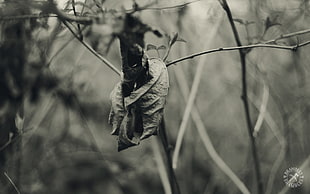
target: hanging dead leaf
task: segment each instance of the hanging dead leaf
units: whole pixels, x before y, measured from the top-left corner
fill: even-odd
[[[112,135],[118,135],[118,139],[119,143],[118,148],[119,151],[135,145],[138,145],[140,141],[152,135],[156,134],[163,115],[163,111],[167,94],[168,94],[169,82],[167,69],[165,63],[160,59],[154,58],[148,60],[149,64],[149,72],[152,77],[152,79],[142,86],[133,92],[128,97],[122,98],[121,83],[118,83],[112,92],[111,95],[112,106],[109,118],[109,122],[113,127]]]

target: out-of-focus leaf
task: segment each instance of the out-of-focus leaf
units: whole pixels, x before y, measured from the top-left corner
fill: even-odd
[[[167,49],[165,45],[162,45],[158,47],[157,50],[166,50]]]
[[[187,41],[182,38],[178,37],[176,41],[182,42],[187,43],[185,42]]]
[[[149,50],[156,50],[158,48],[156,46],[151,44],[147,44],[146,50],[148,51]]]
[[[156,134],[161,120],[162,118],[166,97],[168,93],[169,81],[167,69],[165,63],[160,59],[155,58],[149,60],[149,71],[152,79],[142,86],[133,92],[128,97],[122,98],[121,83],[117,84],[111,94],[112,107],[109,118],[109,122],[113,127],[112,135],[118,135],[119,140],[118,150],[120,151],[129,147],[139,144],[139,141]]]
[[[178,37],[178,32],[174,32],[171,37],[169,44],[171,46],[175,43]]]
[[[16,128],[20,131],[23,129],[24,123],[24,118],[20,118],[22,117],[18,114],[16,114],[15,121]]]

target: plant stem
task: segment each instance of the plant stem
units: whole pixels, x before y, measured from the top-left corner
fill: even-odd
[[[17,194],[21,194],[15,183],[13,181],[8,175],[5,171],[4,174],[5,176],[13,187]]]
[[[257,192],[260,194],[264,193],[263,192],[263,186],[261,174],[260,167],[255,138],[253,135],[253,127],[251,119],[248,100],[247,89],[246,65],[246,54],[243,50],[239,49],[239,53],[241,62],[242,84],[242,100],[244,105],[244,109],[246,118],[247,126],[251,144],[253,158],[254,162],[255,172],[257,183]],[[237,46],[242,46],[237,29],[234,23],[230,8],[229,7],[226,0],[220,0],[220,2],[227,15],[230,24],[232,29]]]
[[[78,29],[79,37],[82,41],[83,40],[83,36],[81,30],[80,24],[78,23],[77,25]],[[72,8],[75,16],[77,16],[76,10],[75,7],[75,0],[72,0]]]
[[[119,71],[111,62],[110,62],[105,58],[99,54],[90,46],[85,42],[79,39],[78,35],[70,28],[69,24],[65,21],[63,21],[64,24],[74,36],[81,44],[101,61],[106,64],[109,68],[115,72],[116,74],[121,75],[120,69]]]
[[[173,169],[172,164],[171,150],[170,146],[168,142],[167,134],[165,124],[164,118],[163,118],[160,124],[159,136],[161,141],[162,142],[165,153],[166,154],[168,171],[170,184],[171,186],[172,194],[181,194],[179,186]]]
[[[159,145],[159,139],[152,138],[152,146],[154,155],[158,170],[159,174],[163,187],[165,194],[172,194],[171,186],[169,180],[169,179],[165,165],[164,160],[161,153]]]
[[[168,66],[169,66],[176,63],[190,59],[200,56],[212,53],[227,51],[240,50],[256,48],[266,48],[277,49],[294,51],[301,47],[305,46],[309,44],[310,44],[310,41],[307,41],[297,45],[288,46],[272,44],[265,44],[267,43],[261,44],[254,44],[242,46],[228,47],[223,48],[225,47],[216,48],[199,52],[171,61],[166,64]]]

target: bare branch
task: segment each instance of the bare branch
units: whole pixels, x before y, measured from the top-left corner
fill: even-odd
[[[83,40],[83,36],[81,31],[81,27],[79,23],[77,25],[79,36],[80,39]],[[72,0],[72,7],[75,17],[77,17],[77,14],[75,6],[75,0]]]
[[[262,101],[259,110],[259,114],[256,123],[254,127],[253,136],[256,137],[258,133],[261,128],[263,122],[265,118],[266,110],[268,102],[269,94],[269,88],[265,82],[263,82],[263,90]]]
[[[306,41],[306,42],[296,45],[292,46],[288,46],[272,44],[253,44],[244,46],[228,47],[222,48],[224,47],[212,49],[196,53],[180,58],[167,63],[167,66],[186,60],[194,58],[199,56],[217,52],[228,51],[239,50],[257,48],[267,48],[276,49],[289,50],[294,51],[299,48],[307,45],[310,44],[310,41]]]
[[[279,126],[277,126],[276,122],[268,110],[265,110],[264,115],[264,120],[266,123],[271,132],[278,142],[280,146],[281,147],[278,155],[272,165],[269,175],[265,192],[265,194],[271,194],[273,186],[274,181],[279,168],[282,163],[286,153],[286,141],[282,134],[280,133]],[[249,97],[249,101],[255,106],[257,110],[260,110],[260,115],[261,113],[260,102],[257,100],[255,100],[256,96],[253,92],[252,93]],[[266,85],[268,83],[264,83],[264,89],[266,86],[266,89],[270,87]],[[267,91],[266,92],[264,91],[263,97],[264,96]],[[269,94],[269,89],[268,92]]]
[[[170,9],[177,9],[182,8],[193,3],[195,3],[200,1],[202,0],[194,0],[192,1],[186,2],[182,4],[172,6],[162,7],[147,7],[139,9],[139,11],[149,10],[153,10],[158,11]],[[130,10],[125,10],[128,11],[133,11],[132,9]]]
[[[307,29],[305,30],[294,32],[287,34],[281,35],[278,37],[274,39],[266,41],[265,43],[264,41],[265,44],[270,43],[274,43],[278,40],[287,38],[291,37],[305,34],[310,33],[310,29]]]
[[[4,150],[7,146],[11,144],[12,140],[12,138],[9,138],[9,139],[4,145],[0,147],[0,151]]]
[[[180,188],[177,180],[176,177],[175,173],[173,169],[172,162],[170,145],[169,145],[167,133],[165,123],[164,117],[163,117],[160,123],[159,136],[165,152],[167,160],[167,165],[169,177],[169,179],[172,191],[173,194],[181,194]]]
[[[111,69],[116,73],[119,75],[121,75],[120,69],[119,71],[110,61],[109,61],[103,57],[98,53],[89,45],[85,42],[79,39],[78,35],[74,32],[66,21],[63,22],[64,24],[70,31],[81,44],[85,47],[94,55],[101,61],[104,63]]]

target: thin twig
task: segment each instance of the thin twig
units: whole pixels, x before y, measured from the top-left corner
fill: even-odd
[[[83,40],[83,37],[80,24],[78,22],[77,24],[78,31],[79,37],[79,39]],[[72,0],[72,8],[75,16],[77,17],[77,14],[75,6],[75,0]]]
[[[280,133],[275,121],[272,117],[270,113],[267,110],[265,113],[265,121],[268,127],[275,137],[279,143],[281,148],[279,153],[277,156],[277,157],[273,163],[272,167],[269,174],[266,189],[265,194],[271,194],[275,177],[276,177],[276,174],[280,166],[283,162],[286,152],[286,143],[285,139]],[[249,97],[253,104],[258,110],[259,108],[259,102],[257,102],[251,99],[251,97]]]
[[[166,156],[167,160],[167,164],[169,176],[169,179],[172,191],[172,194],[181,194],[180,188],[173,169],[172,162],[171,152],[171,148],[169,144],[166,130],[164,117],[160,123],[160,129],[159,131],[160,139],[162,143]]]
[[[84,0],[84,3],[82,3],[81,15],[82,13],[83,15],[85,7],[88,8],[87,1],[88,0]],[[76,5],[81,4],[81,2],[76,2]],[[90,9],[91,11],[91,8]]]
[[[57,54],[60,54],[62,50],[66,48],[69,44],[71,41],[75,39],[75,36],[70,37],[59,49],[58,49],[52,57],[51,56],[49,60],[46,64],[46,66],[49,67],[55,57],[59,55]],[[81,30],[82,33],[86,28],[86,26],[84,26]]]
[[[160,149],[158,144],[158,140],[154,138],[151,139],[152,143],[152,146],[154,155],[158,170],[161,181],[165,192],[165,194],[172,194],[171,187],[165,166],[164,161],[160,152]]]
[[[77,6],[81,6],[82,7],[81,10],[81,14],[79,15],[83,15],[83,13],[86,7],[90,12],[91,10],[92,14],[96,14],[96,13],[92,8],[92,6],[95,4],[89,4],[91,5],[86,4],[87,2],[87,0],[83,1],[85,2],[78,2],[80,1],[75,2],[76,7]]]
[[[199,86],[201,79],[202,74],[203,76],[203,69],[205,60],[201,60],[196,70],[193,83],[191,87],[191,91],[185,109],[182,119],[181,125],[180,125],[174,152],[173,155],[173,168],[176,169],[178,160],[183,138],[186,130],[188,121],[196,98]]]
[[[5,171],[4,174],[6,178],[7,178],[13,187],[15,189],[16,193],[20,194],[20,192],[16,185],[15,184],[12,180]]]
[[[60,20],[70,22],[76,22],[82,24],[92,24],[95,17],[83,16],[77,16],[73,15],[73,16],[62,12],[62,11],[58,9],[56,3],[52,0],[48,0],[49,6],[52,12],[57,15]]]
[[[253,158],[256,178],[257,182],[257,192],[260,194],[264,193],[263,192],[263,184],[261,175],[259,159],[256,145],[255,138],[253,135],[253,127],[251,119],[248,100],[247,87],[246,66],[246,54],[243,50],[239,49],[239,53],[241,62],[242,86],[242,100],[244,105],[244,109],[245,113],[248,132],[251,144]],[[222,6],[226,13],[233,32],[234,36],[237,46],[242,46],[239,36],[239,34],[233,20],[232,14],[226,0],[219,0]]]
[[[310,33],[310,29],[305,29],[305,30],[294,32],[282,35],[279,36],[274,39],[263,42],[265,43],[263,44],[274,43],[279,40],[282,39],[288,38],[291,37],[305,34]]]
[[[95,15],[89,16],[79,16],[67,14],[62,13],[59,9],[55,14],[40,14],[42,15],[36,14],[21,15],[13,16],[4,16],[0,18],[0,21],[12,20],[27,19],[37,18],[54,17],[59,17],[59,15],[65,18],[69,21],[77,22],[82,23],[91,23],[92,18],[96,18],[96,16]],[[153,10],[158,11],[170,9],[179,9],[194,3],[201,1],[202,0],[193,0],[195,1],[185,2],[187,3],[172,6],[164,7],[146,7],[148,6],[139,9],[138,11]],[[73,4],[82,6],[82,12],[86,6],[92,13],[93,14],[95,14],[91,7],[84,3],[78,2],[76,2]],[[126,13],[130,13],[135,10],[133,9],[129,9],[124,11],[128,12]],[[119,11],[123,13],[123,10]]]
[[[294,51],[299,48],[307,45],[310,44],[310,41],[306,41],[306,42],[296,45],[290,46],[279,45],[271,44],[253,44],[244,46],[226,47],[222,47],[208,50],[192,54],[178,59],[172,61],[166,64],[168,66],[186,60],[194,58],[199,56],[217,52],[227,51],[240,50],[256,48],[267,48],[276,49],[289,50]]]
[[[150,10],[154,10],[159,11],[163,10],[172,9],[184,8],[184,7],[193,3],[195,3],[200,1],[202,0],[192,0],[194,1],[190,1],[182,4],[170,6],[164,7],[147,7],[140,10],[138,11]],[[132,9],[130,10],[125,10],[128,11],[132,11]]]
[[[10,136],[8,140],[4,145],[3,144],[0,148],[0,152],[6,148],[7,146],[8,148],[8,144],[9,146],[12,142],[12,138]]]
[[[259,131],[260,130],[265,117],[266,110],[268,102],[269,94],[269,88],[265,83],[263,80],[263,90],[262,101],[259,110],[259,114],[256,122],[254,127],[253,136],[256,137]]]
[[[65,21],[63,21],[64,24],[70,31],[79,42],[85,47],[94,55],[101,61],[104,63],[111,69],[116,73],[119,75],[121,75],[120,69],[119,71],[113,64],[103,57],[98,53],[89,45],[85,42],[79,39],[78,35],[70,28],[69,24]]]
[[[273,163],[272,167],[270,171],[267,183],[265,194],[270,194],[272,191],[274,180],[276,176],[276,174],[282,163],[286,153],[286,143],[285,138],[281,134],[277,125],[275,121],[271,115],[267,110],[265,110],[264,115],[264,119],[268,127],[278,142],[279,142],[280,148],[281,146],[280,151],[277,157]],[[249,99],[252,104],[259,110],[260,108],[260,102],[256,100],[253,99],[255,99],[255,95],[253,94],[251,95],[249,95]]]

